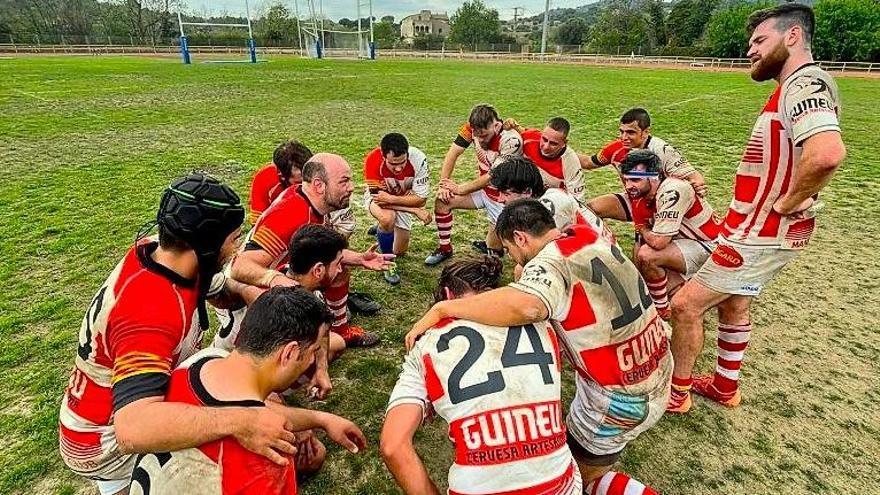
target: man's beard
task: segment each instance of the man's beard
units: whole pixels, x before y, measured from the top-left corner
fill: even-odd
[[[350,201],[350,195],[343,195],[333,198],[328,198],[327,205],[334,211],[342,210],[349,207]]]
[[[753,65],[751,71],[751,76],[753,80],[760,82],[769,80],[777,77],[788,59],[789,53],[781,40],[774,49],[770,53],[765,56],[760,58],[758,62]]]

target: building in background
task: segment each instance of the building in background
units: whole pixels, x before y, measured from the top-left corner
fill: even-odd
[[[411,42],[416,36],[431,35],[445,37],[449,35],[449,20],[446,13],[433,13],[428,10],[423,10],[416,14],[402,18],[400,26],[401,32],[401,37],[406,41]]]

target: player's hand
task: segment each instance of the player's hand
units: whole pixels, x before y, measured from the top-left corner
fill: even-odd
[[[773,206],[772,209],[783,216],[792,217],[807,211],[814,205],[815,201],[812,197],[806,199],[796,206],[792,207],[787,204],[788,203],[787,199],[784,195],[776,201]]]
[[[324,413],[321,426],[332,440],[352,453],[357,453],[366,449],[366,440],[365,436],[358,426],[346,419],[329,413]]]
[[[372,195],[372,200],[380,206],[384,206],[388,204],[392,201],[393,196],[385,191],[380,191],[376,194]]]
[[[322,367],[316,367],[314,374],[308,385],[309,397],[316,400],[323,400],[329,395],[332,390],[332,384],[327,369]]]
[[[320,443],[312,430],[304,430],[306,431],[295,432],[297,448],[296,461],[297,467],[302,466],[308,466],[312,464],[320,448]]]
[[[433,306],[422,318],[415,323],[409,332],[405,335],[405,344],[407,351],[412,349],[419,338],[431,328],[435,326],[441,319],[437,310],[438,303]]]
[[[440,201],[444,203],[448,203],[451,199],[453,195],[450,191],[441,185],[439,185],[437,189],[436,196],[436,200]],[[441,181],[442,183],[442,178]]]
[[[461,187],[455,182],[451,179],[442,179],[440,184],[442,188],[448,191],[452,194],[457,195],[462,195]]]
[[[702,198],[705,198],[708,192],[707,185],[703,182],[696,182],[691,184],[692,185],[697,195]]]
[[[505,130],[515,130],[521,134],[524,132],[525,128],[519,124],[517,120],[513,118],[508,118],[503,121],[502,128]]]
[[[244,409],[243,418],[233,436],[243,447],[250,451],[263,456],[276,464],[284,466],[290,462],[289,458],[297,453],[295,445],[296,438],[292,431],[292,424],[282,415],[268,407]]]
[[[374,244],[366,251],[361,254],[361,266],[367,269],[378,271],[386,270],[390,267],[390,263],[397,257],[393,254],[385,254],[377,253],[378,244]]]
[[[281,286],[290,287],[296,287],[300,285],[298,282],[286,276],[282,275],[278,275],[271,280],[269,284],[269,288]]]

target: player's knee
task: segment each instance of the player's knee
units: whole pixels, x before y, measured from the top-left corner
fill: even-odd
[[[655,265],[658,259],[657,252],[647,244],[644,244],[638,248],[636,255],[637,260],[639,264],[651,266]]]
[[[329,332],[328,361],[333,361],[345,350],[346,346],[344,339],[340,335],[335,332]]]
[[[691,321],[699,317],[699,313],[693,305],[689,304],[687,298],[683,290],[679,290],[673,297],[670,305],[672,313],[673,320],[677,322],[684,322]]]
[[[718,305],[718,313],[719,321],[724,323],[738,325],[748,324],[750,320],[749,309],[750,300],[746,297],[731,297]]]

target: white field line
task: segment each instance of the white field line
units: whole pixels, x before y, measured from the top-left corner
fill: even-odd
[[[37,100],[43,102],[48,103],[52,103],[52,101],[33,93],[24,91],[17,89],[13,89],[13,91],[20,94]],[[102,119],[102,117],[94,112],[84,111],[84,113],[94,118],[98,119]]]

